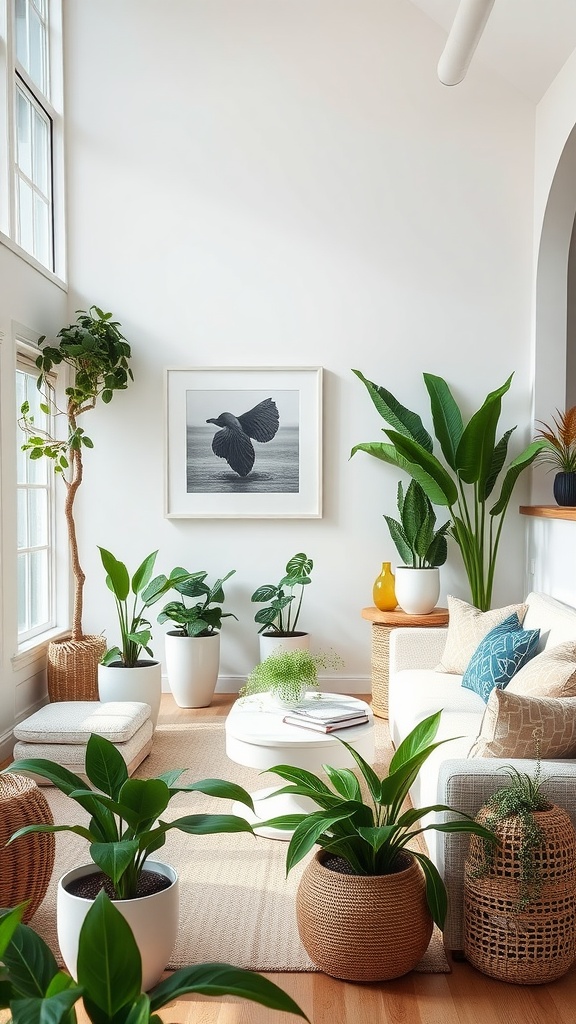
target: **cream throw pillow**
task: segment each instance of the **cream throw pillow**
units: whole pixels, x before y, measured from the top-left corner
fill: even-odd
[[[436,671],[463,675],[472,657],[480,643],[490,631],[516,611],[521,626],[527,608],[527,604],[517,604],[483,612],[474,606],[449,594],[447,598],[449,615],[448,632],[444,652]]]
[[[510,693],[508,687],[503,690],[496,688],[491,692],[483,718],[480,733],[471,748],[468,756],[472,758],[489,757],[535,758],[538,752],[537,741],[539,736],[539,753],[542,758],[568,758],[576,756],[576,697],[559,698],[539,698]]]
[[[507,691],[525,696],[559,698],[576,696],[576,643],[564,642],[548,650],[544,650],[516,673],[507,687]]]

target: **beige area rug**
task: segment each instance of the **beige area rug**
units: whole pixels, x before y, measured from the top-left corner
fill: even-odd
[[[221,961],[260,971],[316,971],[300,941],[296,924],[295,899],[298,883],[306,862],[302,862],[285,878],[286,843],[245,834],[195,837],[174,830],[168,833],[166,846],[155,856],[173,865],[180,875],[180,933],[169,967],[175,969],[194,962]],[[219,777],[237,782],[251,792],[274,784],[278,777],[234,764],[226,757],[223,717],[209,716],[187,725],[160,725],[156,733],[153,750],[135,774],[147,778],[169,769],[194,766],[181,780],[191,782],[208,777]],[[88,861],[86,842],[71,833],[56,834],[56,863],[47,896],[31,922],[58,956],[55,922],[56,883],[63,872]],[[230,803],[190,792],[176,796],[164,818],[172,820],[187,813],[228,813]],[[53,787],[43,787],[57,823],[79,823],[89,816]],[[450,969],[439,932],[435,930],[428,950],[415,970],[427,973],[448,973]],[[376,719],[377,771],[389,762],[390,752],[387,724]]]

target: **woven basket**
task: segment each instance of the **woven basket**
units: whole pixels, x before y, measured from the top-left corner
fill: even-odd
[[[477,969],[492,977],[519,984],[537,984],[550,982],[564,974],[576,959],[576,835],[568,814],[561,808],[553,806],[550,810],[535,812],[534,817],[544,836],[543,844],[534,851],[534,858],[539,867],[541,887],[538,897],[531,901],[525,910],[518,909],[521,892],[521,869],[517,854],[523,823],[515,816],[498,823],[494,830],[500,839],[489,874],[473,877],[483,863],[483,843],[478,837],[472,836],[465,868],[465,930],[464,949],[466,957]],[[483,808],[476,817],[478,821],[485,822],[487,810]]]
[[[298,888],[296,904],[298,929],[303,944],[313,962],[328,975],[345,980],[363,982],[387,980],[401,976],[412,970],[427,950],[434,925],[425,900],[425,880],[420,866],[409,854],[405,854],[408,867],[396,873],[380,876],[360,876],[343,874],[325,867],[327,852],[321,849],[306,867]]]
[[[48,648],[47,678],[49,698],[51,702],[64,701],[98,701],[97,671],[99,662],[106,649],[106,639],[102,636],[85,635],[80,641],[67,638],[51,641]]]
[[[25,825],[54,822],[48,802],[34,781],[15,774],[0,775],[0,906],[6,908],[13,907],[25,900],[30,901],[23,918],[27,922],[37,910],[45,895],[53,870],[55,850],[55,837],[53,833],[33,833],[17,840],[9,846],[5,845],[12,834]]]
[[[391,627],[372,622],[371,650],[372,711],[376,716],[388,719],[389,664],[390,642]]]

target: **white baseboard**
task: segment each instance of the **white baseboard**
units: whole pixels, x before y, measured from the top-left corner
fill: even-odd
[[[371,692],[371,680],[369,676],[344,677],[345,676],[320,677],[320,689],[325,692],[348,694],[366,694]],[[246,681],[246,676],[219,676],[215,692],[237,694]],[[162,676],[162,692],[170,692],[167,676]]]

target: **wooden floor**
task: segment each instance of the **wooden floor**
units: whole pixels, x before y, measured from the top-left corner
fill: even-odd
[[[321,974],[272,974],[266,975],[291,995],[315,1024],[453,1024],[576,1024],[576,967],[553,984],[540,986],[516,986],[492,980],[465,963],[452,963],[452,973],[440,975],[410,974],[398,980],[377,985],[360,985],[336,981]],[[161,1012],[162,1019],[171,1024],[277,1024],[298,1018],[270,1011],[251,1003],[230,998],[212,998],[188,996]],[[186,710],[177,708],[170,695],[163,695],[160,723],[170,724],[216,714],[226,715],[233,699],[232,695],[217,695],[210,709]],[[79,1012],[79,1020],[85,1022],[83,1014]]]

